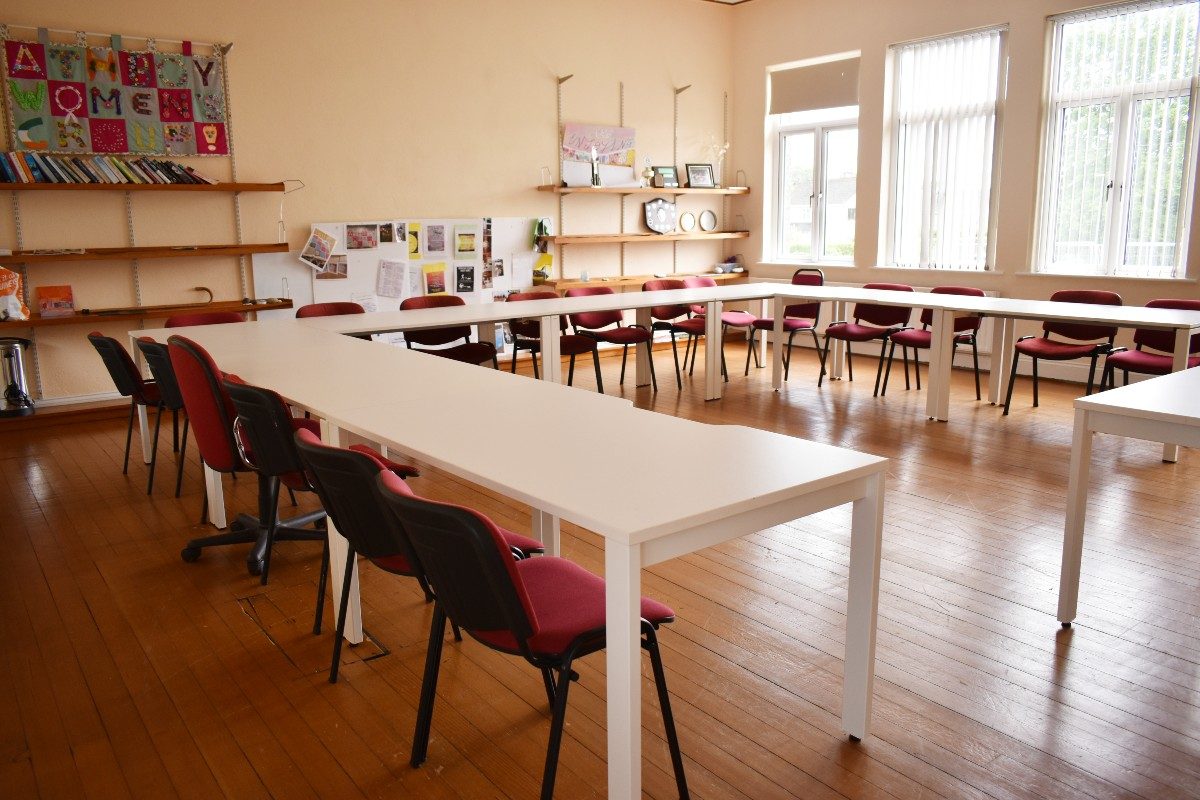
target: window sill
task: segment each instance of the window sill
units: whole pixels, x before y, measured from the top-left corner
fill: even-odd
[[[855,263],[842,261],[803,261],[803,262],[780,260],[762,260],[757,263],[761,266],[766,266],[797,269],[796,268],[807,267],[825,269],[835,268],[846,269],[852,269],[856,267]]]
[[[1150,282],[1164,284],[1168,283],[1191,284],[1196,284],[1199,280],[1194,277],[1157,278],[1153,277],[1120,276],[1104,275],[1082,275],[1070,273],[1042,272],[1037,272],[1029,270],[1024,270],[1011,274],[1022,277],[1051,278],[1059,280],[1080,280],[1093,281],[1097,280],[1112,281],[1129,281]]]

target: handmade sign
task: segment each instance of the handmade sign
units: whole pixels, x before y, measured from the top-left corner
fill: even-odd
[[[13,149],[63,153],[134,153],[188,155],[228,155],[224,51],[218,46],[211,55],[193,55],[190,42],[184,42],[181,54],[119,49],[119,37],[114,37],[114,47],[4,40],[4,92]]]

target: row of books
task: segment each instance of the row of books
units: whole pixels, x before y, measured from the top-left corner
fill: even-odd
[[[190,167],[166,160],[145,157],[125,159],[100,155],[85,157],[10,151],[0,154],[0,183],[133,184],[213,184],[217,182],[198,173]]]

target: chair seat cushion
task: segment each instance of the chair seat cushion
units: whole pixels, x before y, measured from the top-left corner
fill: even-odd
[[[1100,348],[1107,348],[1107,343],[1076,344],[1062,342],[1046,338],[1031,338],[1019,341],[1015,345],[1015,351],[1035,358],[1049,360],[1071,360],[1090,356]]]
[[[614,328],[592,331],[591,333],[597,340],[617,344],[636,344],[648,341],[651,336],[651,332],[644,328],[632,326],[622,326]]]
[[[723,325],[734,327],[750,327],[756,319],[754,315],[745,311],[734,310],[722,312],[721,317]]]
[[[487,342],[470,342],[443,349],[436,349],[420,350],[422,352],[457,361],[473,364],[481,364],[492,361],[496,354],[495,346]]]
[[[560,353],[566,356],[581,355],[595,351],[597,346],[596,340],[586,336],[570,334],[565,334],[560,337]]]
[[[557,656],[563,654],[573,640],[581,634],[603,629],[605,625],[605,581],[569,560],[555,557],[541,557],[516,562],[516,568],[533,609],[535,632],[528,642],[530,649],[537,655]],[[519,652],[518,646],[510,631],[471,631],[472,635],[489,645],[507,652]],[[673,621],[675,615],[671,608],[655,600],[642,597],[640,613],[642,618],[656,624]]]
[[[862,325],[857,323],[849,322],[848,323],[832,324],[826,328],[826,336],[852,342],[863,342],[882,338],[893,329]]]
[[[1142,374],[1163,375],[1172,372],[1173,356],[1144,351],[1132,350],[1127,350],[1109,355],[1106,360],[1106,364],[1111,365],[1114,369],[1125,370]],[[1200,365],[1200,355],[1188,357],[1187,368],[1193,368]]]
[[[905,329],[892,334],[890,339],[900,346],[918,349],[927,349],[931,348],[932,331],[924,329]],[[957,333],[954,338],[956,344],[971,344],[973,332]]]
[[[703,317],[693,317],[686,319],[680,320],[672,325],[673,330],[693,336],[701,336],[705,334],[705,321]]]
[[[805,330],[813,328],[815,324],[814,320],[801,318],[785,317],[783,321],[783,330],[788,332],[800,330]],[[774,322],[773,318],[757,318],[752,322],[752,327],[759,330],[773,330],[774,326]]]
[[[142,405],[157,405],[161,399],[161,394],[159,386],[153,381],[145,381],[142,386],[140,393],[137,395],[136,402]]]

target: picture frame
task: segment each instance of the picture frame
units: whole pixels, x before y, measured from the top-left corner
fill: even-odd
[[[654,186],[658,188],[679,188],[678,172],[675,166],[670,165],[668,166],[652,166],[651,168],[654,174],[652,181]]]
[[[711,164],[689,164],[685,165],[688,181],[688,188],[716,188],[714,169]]]

